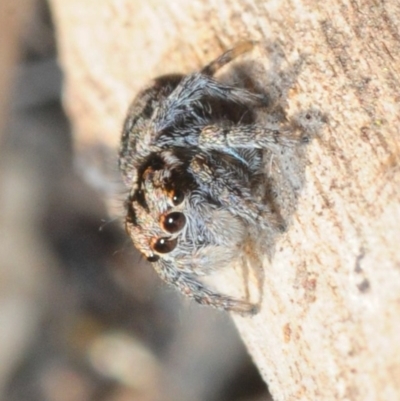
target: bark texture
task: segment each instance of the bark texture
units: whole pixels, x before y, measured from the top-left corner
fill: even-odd
[[[242,39],[260,40],[270,51],[273,59],[260,58],[272,78],[277,70],[275,85],[291,83],[287,89],[286,112],[289,117],[306,110],[317,110],[328,116],[325,128],[309,147],[305,184],[289,229],[278,241],[272,260],[265,258],[262,309],[254,318],[234,317],[240,333],[276,400],[326,400],[383,401],[400,399],[400,127],[399,93],[400,81],[400,3],[396,0],[379,1],[335,0],[269,0],[138,1],[126,0],[51,0],[58,33],[60,60],[66,74],[65,104],[74,124],[78,148],[88,153],[116,149],[124,116],[132,97],[152,77],[171,72],[189,72],[200,67]],[[241,285],[237,280],[230,283],[231,288]]]

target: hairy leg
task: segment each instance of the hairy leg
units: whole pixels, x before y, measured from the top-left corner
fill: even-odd
[[[242,88],[223,84],[206,75],[199,73],[194,73],[184,78],[168,98],[164,100],[156,111],[153,121],[156,131],[161,131],[166,128],[171,126],[181,118],[185,118],[185,116],[196,117],[201,121],[202,115],[195,112],[195,108],[200,109],[206,106],[200,102],[206,97],[223,100],[238,104],[258,106],[267,106],[269,102],[267,95],[254,93]]]
[[[181,293],[192,298],[202,305],[208,305],[216,308],[234,312],[245,315],[254,314],[258,311],[258,306],[249,302],[230,297],[211,290],[195,279],[192,275],[178,271],[171,265],[167,262],[163,260],[154,264],[155,269],[162,279],[166,282],[173,285],[179,289]]]
[[[252,50],[257,42],[253,41],[245,41],[238,44],[238,45],[224,53],[216,59],[211,62],[201,70],[201,73],[205,75],[214,76],[217,71],[230,62],[239,56]]]
[[[278,127],[267,127],[259,125],[237,125],[233,126],[222,123],[218,125],[209,125],[203,128],[199,137],[199,146],[205,151],[213,149],[243,148],[260,149],[266,149],[279,154],[283,147],[292,147],[301,145],[309,142],[309,136],[294,137],[291,130],[287,129],[280,130]]]

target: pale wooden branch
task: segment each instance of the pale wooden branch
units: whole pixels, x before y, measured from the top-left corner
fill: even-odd
[[[78,147],[84,149],[100,144],[113,148],[117,145],[123,118],[130,100],[144,83],[155,76],[170,72],[188,72],[200,67],[242,39],[260,40],[279,47],[288,66],[304,60],[288,94],[286,113],[290,116],[307,109],[317,109],[327,114],[328,122],[320,137],[310,144],[305,184],[295,215],[287,233],[279,239],[272,262],[266,260],[262,311],[253,318],[234,317],[240,332],[276,400],[399,400],[400,396],[400,172],[399,164],[400,114],[399,108],[400,44],[400,3],[396,0],[382,2],[339,0],[258,1],[246,0],[145,1],[119,0],[51,0],[58,32],[60,58],[66,74],[65,105],[73,121]]]

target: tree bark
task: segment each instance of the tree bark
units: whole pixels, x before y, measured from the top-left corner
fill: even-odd
[[[58,33],[60,59],[66,74],[65,105],[72,120],[79,150],[89,153],[96,149],[116,149],[125,113],[132,98],[147,81],[161,74],[194,71],[243,39],[257,40],[271,50],[272,60],[265,57],[260,59],[272,77],[275,69],[284,70],[286,79],[292,82],[287,92],[286,112],[289,117],[308,109],[317,110],[327,116],[327,123],[318,137],[309,146],[305,183],[288,231],[279,238],[272,259],[265,257],[262,307],[260,313],[251,318],[233,316],[239,331],[268,385],[275,400],[327,400],[400,400],[400,144],[399,88],[400,84],[400,3],[396,0],[378,1],[336,0],[283,0],[279,1],[235,0],[172,1],[150,0],[144,2],[128,0],[51,0]],[[241,286],[236,278],[228,287]]]

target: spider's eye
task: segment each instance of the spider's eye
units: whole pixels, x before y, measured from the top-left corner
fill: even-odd
[[[161,224],[164,229],[168,232],[171,233],[175,233],[180,231],[184,227],[186,223],[186,219],[184,214],[179,212],[173,212],[169,214],[161,217]]]
[[[168,253],[174,250],[177,244],[177,239],[162,238],[158,238],[153,245],[153,248],[156,252],[161,253]]]
[[[156,262],[161,258],[157,255],[154,254],[152,255],[148,257],[147,256],[147,261],[152,262]]]
[[[182,203],[184,199],[184,193],[182,191],[178,190],[174,190],[172,197],[172,201],[175,206],[176,206]]]

